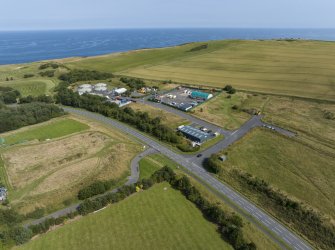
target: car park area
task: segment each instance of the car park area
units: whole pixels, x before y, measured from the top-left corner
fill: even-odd
[[[179,87],[175,89],[174,89],[169,92],[162,94],[157,94],[151,97],[150,100],[156,102],[162,103],[176,108],[186,112],[212,98],[213,98],[214,95],[208,91],[205,91],[183,87]]]

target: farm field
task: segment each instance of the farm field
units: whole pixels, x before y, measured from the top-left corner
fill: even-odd
[[[67,118],[65,119],[56,119],[52,121],[47,124],[32,126],[29,129],[23,128],[14,132],[7,133],[4,137],[0,134],[0,136],[5,140],[4,143],[8,145],[34,140],[44,141],[44,140],[57,138],[85,130],[90,127],[78,121],[71,119]]]
[[[233,249],[226,242],[222,240],[216,230],[216,226],[208,222],[202,215],[200,211],[179,192],[173,189],[166,183],[161,183],[144,192],[138,193],[116,204],[110,205],[105,209],[94,214],[84,217],[77,221],[72,222],[53,231],[41,236],[18,249],[97,249],[199,249]]]
[[[15,131],[10,133],[9,138],[15,141],[18,137],[31,139],[30,143],[19,144],[0,149],[1,158],[4,166],[0,172],[9,189],[9,198],[11,205],[22,213],[30,212],[37,208],[46,208],[48,212],[65,206],[64,202],[73,202],[79,189],[90,184],[95,180],[108,180],[112,179],[116,182],[123,181],[129,173],[130,162],[141,150],[140,146],[118,131],[106,127],[95,122],[71,116],[67,119],[63,118],[42,124],[24,128],[22,132],[18,132],[19,136],[15,138]],[[43,140],[51,135],[54,139],[48,140]],[[54,131],[50,135],[46,132],[50,129]],[[42,141],[36,140],[42,138]]]
[[[174,169],[177,174],[182,173],[177,164],[161,154],[154,154],[144,157],[140,162],[140,177],[141,179],[150,177],[154,172],[161,168],[165,166],[169,166],[170,168]],[[243,229],[244,234],[250,241],[255,242],[259,249],[281,249],[274,242],[253,225],[246,221],[245,222]],[[191,176],[187,176],[191,179],[193,185],[210,201],[219,205],[228,213],[234,213],[234,211],[214,194],[212,193],[205,187],[197,181]]]
[[[335,161],[334,157],[330,156],[303,144],[295,139],[290,139],[273,132],[262,129],[256,129],[225,151],[228,156],[228,160],[222,163],[222,171],[221,176],[225,181],[234,185],[229,177],[229,173],[234,169],[238,169],[264,180],[275,188],[279,189],[287,194],[295,200],[301,201],[329,216],[335,218],[334,200],[335,194],[335,173],[334,171]]]
[[[251,41],[214,41],[208,42],[208,48],[194,52],[190,52],[191,49],[205,43],[196,43],[161,49],[152,49],[128,52],[89,58],[76,58],[66,60],[68,67],[92,69],[147,79],[160,80],[171,80],[175,82],[222,87],[229,83],[239,89],[260,92],[329,100],[335,100],[335,76],[334,69],[335,55],[330,51],[335,51],[335,42],[307,41]]]

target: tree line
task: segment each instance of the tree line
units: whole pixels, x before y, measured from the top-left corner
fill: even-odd
[[[113,76],[113,74],[96,71],[84,70],[74,69],[67,73],[63,74],[58,78],[63,81],[71,84],[76,82],[83,81],[99,80],[103,80],[114,77]]]
[[[18,106],[14,107],[8,107],[4,106],[0,107],[0,133],[8,131],[17,129],[22,127],[39,123],[50,120],[50,119],[64,115],[65,113],[63,109],[53,104],[41,103],[28,103],[26,104],[22,104]]]
[[[154,118],[150,117],[147,112],[135,111],[131,107],[120,108],[114,103],[107,102],[106,98],[98,96],[86,94],[80,96],[78,93],[75,93],[66,87],[71,83],[63,82],[58,86],[58,92],[56,96],[56,102],[64,105],[69,106],[86,109],[90,111],[99,113],[103,115],[117,120],[128,124],[136,128],[141,131],[152,135],[162,141],[165,141],[176,145],[182,142],[182,137],[176,134],[174,130],[165,125],[161,124],[161,121],[159,117]]]
[[[52,226],[56,224],[61,224],[68,218],[72,218],[78,214],[84,216],[105,207],[109,204],[116,203],[135,193],[138,188],[146,190],[153,186],[154,184],[166,181],[170,183],[172,187],[179,191],[190,201],[194,203],[203,214],[205,218],[218,226],[218,231],[221,235],[223,239],[230,243],[235,249],[242,250],[252,250],[256,249],[256,245],[254,243],[246,241],[243,235],[243,222],[241,218],[234,214],[229,214],[223,211],[221,207],[206,200],[201,194],[191,183],[189,178],[185,176],[178,177],[170,167],[165,167],[155,172],[150,178],[141,180],[133,185],[120,187],[116,192],[111,192],[95,198],[87,199],[79,205],[76,212],[57,219],[49,219],[37,225],[33,225],[29,227],[33,235],[34,235],[46,232]]]

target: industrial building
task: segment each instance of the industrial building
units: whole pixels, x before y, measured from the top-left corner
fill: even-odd
[[[213,94],[203,92],[197,91],[192,91],[191,95],[189,96],[194,99],[198,99],[207,100],[212,98],[213,96]]]
[[[186,112],[190,110],[195,106],[191,104],[182,104],[184,105],[180,105],[179,108],[181,110]]]
[[[186,126],[182,125],[183,126],[178,127],[178,131],[180,131],[184,136],[192,141],[200,144],[210,139],[211,135],[208,133],[204,132],[199,129],[190,126]]]
[[[103,83],[99,83],[94,86],[94,90],[98,92],[103,92],[107,91],[107,84]]]
[[[115,89],[114,92],[118,95],[119,95],[123,94],[127,92],[127,89],[125,88],[117,88],[119,89]]]

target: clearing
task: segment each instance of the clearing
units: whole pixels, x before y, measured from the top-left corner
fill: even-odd
[[[73,116],[66,118],[60,118],[41,124],[23,128],[9,133],[7,138],[5,133],[3,136],[14,143],[29,139],[28,143],[4,147],[0,149],[1,160],[0,165],[1,178],[6,184],[9,189],[9,198],[11,205],[23,213],[30,212],[37,208],[46,208],[51,211],[64,206],[63,201],[74,201],[79,189],[90,184],[95,180],[108,180],[113,179],[117,182],[122,182],[129,173],[129,166],[132,159],[140,152],[142,147],[132,141],[120,132],[102,125],[96,122]]]

